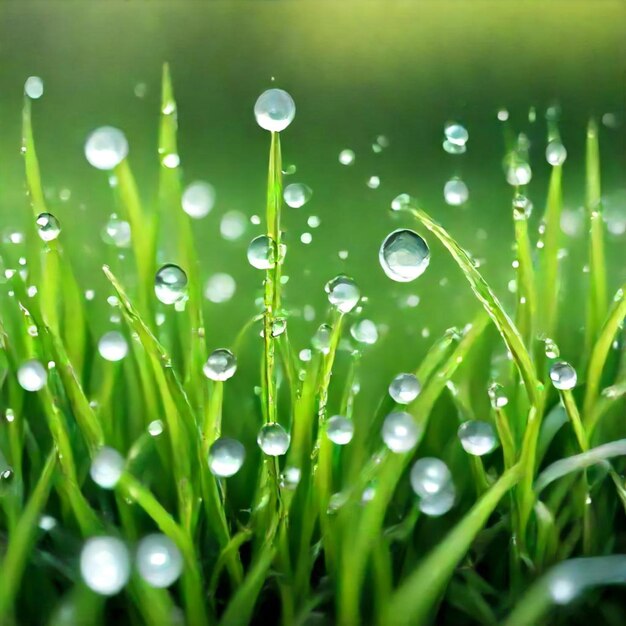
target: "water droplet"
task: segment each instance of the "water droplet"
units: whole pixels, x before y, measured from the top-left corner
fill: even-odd
[[[507,168],[506,179],[509,184],[513,186],[518,186],[527,185],[530,181],[532,177],[532,171],[529,164],[520,160],[514,159]]]
[[[467,185],[459,178],[453,178],[445,183],[443,192],[446,203],[452,206],[459,206],[465,203],[469,196],[469,191]]]
[[[199,219],[205,217],[212,209],[214,205],[216,196],[214,187],[209,183],[202,181],[196,181],[186,187],[182,195],[182,208],[186,214],[195,219]]]
[[[311,243],[313,239],[313,237],[311,233],[305,232],[300,236],[300,240],[303,244],[307,245]]]
[[[125,460],[123,456],[116,450],[110,447],[105,446],[98,450],[93,459],[90,468],[90,475],[93,481],[99,486],[104,489],[113,489],[118,482],[124,470]]]
[[[215,475],[222,477],[228,477],[232,476],[238,472],[242,466],[245,458],[245,449],[242,443],[234,439],[223,437],[216,440],[211,446],[209,451],[208,460],[210,471]]]
[[[411,229],[399,229],[389,234],[382,243],[379,253],[379,261],[386,275],[393,280],[399,282],[409,282],[419,277],[428,267],[430,260],[430,250],[425,240]]]
[[[410,475],[410,480],[412,488],[417,495],[423,498],[427,498],[439,493],[445,489],[452,482],[452,477],[449,468],[444,462],[437,458],[431,457],[425,457],[416,461],[411,470]]]
[[[36,222],[39,237],[44,241],[47,242],[54,240],[58,237],[61,231],[60,223],[56,217],[50,213],[42,213],[37,216]]]
[[[527,219],[531,216],[533,207],[532,203],[525,195],[521,194],[516,194],[513,199],[513,216],[515,220],[520,220]]]
[[[563,605],[567,604],[573,600],[579,592],[579,589],[575,582],[570,578],[566,576],[551,576],[549,581],[548,588],[553,601],[557,604]]]
[[[312,190],[307,185],[300,183],[293,183],[286,186],[283,193],[283,197],[286,204],[292,208],[300,208],[309,201],[312,196]]]
[[[418,505],[421,512],[430,517],[438,517],[444,515],[453,507],[456,497],[456,491],[453,483],[451,480],[444,489],[430,496],[421,498]]]
[[[89,163],[94,167],[101,170],[112,170],[128,155],[128,142],[123,132],[116,128],[108,126],[103,126],[93,131],[88,137],[85,144],[85,155]]]
[[[114,595],[122,589],[128,580],[130,573],[130,561],[128,551],[124,543],[118,538],[107,536],[100,536],[88,539],[82,549],[80,559],[80,567],[82,578],[90,589],[99,594],[109,596]]]
[[[147,430],[152,437],[156,437],[162,434],[164,430],[164,423],[159,419],[151,421],[148,425]]]
[[[122,248],[129,247],[131,240],[131,231],[130,224],[126,221],[120,220],[116,214],[112,214],[105,226],[102,232],[102,238],[105,243]]]
[[[45,532],[49,532],[54,529],[57,525],[57,520],[52,516],[43,514],[40,518],[38,525],[40,529]]]
[[[380,177],[375,175],[372,175],[367,181],[367,186],[371,189],[378,189],[380,185]]]
[[[287,319],[283,317],[278,317],[273,319],[271,323],[271,336],[274,338],[281,336],[285,332],[287,328]]]
[[[207,280],[204,290],[204,296],[210,301],[216,303],[221,303],[229,301],[233,296],[236,290],[236,283],[233,277],[225,273],[216,273]]]
[[[17,374],[18,381],[20,385],[24,390],[33,392],[38,391],[43,388],[47,380],[47,372],[43,365],[36,359],[32,359],[24,362],[19,368]]]
[[[389,394],[394,401],[399,404],[409,404],[417,397],[421,390],[421,385],[416,376],[410,373],[400,373],[393,379],[388,388]]]
[[[187,276],[183,269],[174,264],[166,264],[157,271],[155,279],[155,293],[158,300],[167,305],[178,303],[184,301],[187,297],[187,287],[188,281]]]
[[[280,487],[290,490],[295,490],[300,481],[301,477],[301,472],[300,468],[294,467],[288,467],[280,474]]]
[[[550,165],[555,166],[562,165],[566,159],[567,155],[566,149],[563,144],[558,141],[551,141],[546,148],[546,159]]]
[[[39,99],[43,95],[44,91],[44,85],[43,81],[40,77],[36,76],[31,76],[26,79],[24,86],[24,92],[29,98],[34,99]]]
[[[325,286],[325,290],[328,295],[328,299],[331,304],[342,313],[347,313],[353,310],[360,298],[360,292],[354,280],[344,275],[339,275],[328,282]]]
[[[98,350],[101,357],[108,361],[115,362],[122,360],[128,354],[128,345],[124,336],[119,331],[111,331],[104,334],[100,339],[98,345]]]
[[[346,445],[352,440],[354,433],[354,424],[352,420],[341,415],[335,415],[328,419],[326,423],[326,433],[330,441],[338,445]]]
[[[509,118],[509,112],[507,109],[501,108],[497,113],[497,119],[500,121],[507,121]]]
[[[12,480],[14,476],[14,471],[12,467],[5,465],[0,471],[0,483],[4,485],[8,485]]]
[[[173,584],[181,575],[183,568],[183,558],[178,548],[170,538],[163,534],[156,533],[145,536],[139,543],[137,548],[136,559],[137,568],[142,578],[150,585],[157,588],[166,588]]]
[[[469,454],[476,456],[482,456],[492,451],[497,445],[497,438],[492,425],[488,422],[476,420],[469,420],[460,425],[457,433],[460,441],[465,451]]]
[[[266,235],[262,235],[253,239],[249,245],[247,252],[247,257],[250,264],[257,269],[264,270],[272,268],[276,263],[276,245],[272,238]]]
[[[448,123],[444,129],[445,138],[444,147],[448,153],[457,153],[464,152],[469,137],[468,132],[465,127],[457,123]]]
[[[134,87],[134,88],[133,92],[136,97],[141,99],[145,97],[147,93],[148,89],[147,84],[143,82],[138,82]]]
[[[332,330],[331,326],[327,324],[322,324],[318,329],[315,334],[312,338],[311,343],[314,348],[324,354],[328,354],[330,349],[330,345]]]
[[[169,169],[173,169],[177,168],[180,164],[180,156],[176,153],[167,153],[162,156],[161,162],[163,166]]]
[[[228,241],[235,241],[241,238],[245,232],[247,223],[247,219],[245,215],[238,211],[227,211],[222,217],[220,224],[220,233],[223,238]]]
[[[376,343],[378,339],[378,328],[374,322],[368,319],[363,319],[356,322],[351,326],[350,331],[351,336],[358,342],[363,344],[372,345]]]
[[[262,451],[269,456],[283,456],[287,451],[290,444],[290,436],[280,424],[274,422],[263,425],[258,434],[257,438],[257,442]]]
[[[392,200],[391,205],[391,209],[394,211],[399,211],[404,209],[410,206],[412,200],[409,194],[405,193],[401,193]]]
[[[225,381],[229,379],[235,374],[237,367],[237,361],[232,352],[226,349],[217,349],[209,356],[207,361],[203,367],[203,374],[209,379],[215,381]]]
[[[312,215],[308,217],[307,221],[307,225],[311,228],[316,228],[320,226],[321,222],[320,218],[316,215]]]
[[[382,429],[382,438],[387,447],[393,452],[400,453],[410,451],[417,443],[420,434],[420,430],[411,415],[405,412],[391,412],[385,419]]]
[[[551,359],[559,358],[560,354],[560,351],[556,343],[551,338],[547,338],[544,340],[545,352],[546,356]]]
[[[573,366],[564,361],[560,361],[553,364],[550,369],[550,378],[555,388],[559,390],[571,390],[576,386],[577,380],[577,373]]]
[[[267,90],[260,95],[255,104],[254,111],[257,123],[263,129],[274,132],[279,132],[288,127],[295,117],[295,104],[292,98],[286,91],[274,88]]]
[[[355,154],[353,150],[349,149],[343,149],[339,154],[339,163],[343,165],[353,165],[355,158]]]
[[[494,410],[500,409],[504,407],[508,404],[508,398],[505,394],[503,386],[496,382],[494,382],[489,385],[488,390],[488,394],[490,399],[491,405]]]

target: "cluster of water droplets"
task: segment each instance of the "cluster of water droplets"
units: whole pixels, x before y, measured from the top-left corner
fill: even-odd
[[[448,467],[442,460],[434,457],[425,457],[416,461],[413,465],[410,472],[410,482],[413,490],[419,498],[419,510],[426,515],[435,517],[443,515],[451,509],[455,502],[456,492],[452,476]]]

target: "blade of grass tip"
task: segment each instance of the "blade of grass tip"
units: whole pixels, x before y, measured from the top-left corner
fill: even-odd
[[[519,464],[504,473],[452,530],[420,564],[417,568],[392,595],[380,624],[393,624],[397,626],[412,626],[426,623],[429,614],[443,593],[458,564],[469,549],[474,538],[483,527],[501,499],[519,480],[521,469]]]
[[[597,401],[602,374],[607,357],[614,339],[626,315],[626,283],[617,292],[614,298],[612,306],[603,325],[598,338],[594,345],[589,362],[586,380],[586,389],[583,406],[583,419],[588,426],[591,421],[594,407]]]
[[[595,119],[590,119],[587,130],[586,155],[586,209],[589,221],[590,230],[589,251],[589,284],[585,341],[587,355],[598,335],[602,321],[605,317],[607,308],[607,287],[604,242],[604,227],[601,210],[600,161],[598,134],[598,127]]]
[[[190,623],[200,626],[215,622],[213,618],[208,613],[205,604],[201,569],[195,551],[192,537],[181,527],[163,507],[149,490],[125,471],[115,487],[122,495],[135,501],[157,525],[161,531],[169,537],[177,546],[181,552],[185,563],[183,571],[183,590],[188,616]]]
[[[56,451],[53,450],[49,455],[37,482],[13,532],[9,535],[7,548],[0,566],[0,623],[4,623],[12,609],[16,594],[20,587],[23,574],[28,562],[29,553],[33,545],[38,526],[38,519],[47,501],[50,491],[57,461]]]

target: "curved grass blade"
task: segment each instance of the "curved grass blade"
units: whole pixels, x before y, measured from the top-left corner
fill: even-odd
[[[514,209],[514,215],[516,250],[518,263],[517,276],[517,304],[516,319],[520,334],[526,344],[530,345],[534,336],[536,312],[535,273],[533,268],[531,244],[528,231],[528,222],[525,212]]]

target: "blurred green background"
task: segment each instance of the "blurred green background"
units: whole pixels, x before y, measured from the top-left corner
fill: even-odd
[[[535,205],[533,231],[539,226],[550,168],[545,161],[546,107],[559,104],[561,134],[569,155],[564,170],[565,207],[570,218],[564,243],[572,250],[562,263],[570,282],[563,295],[562,353],[574,362],[583,312],[582,299],[576,295],[584,279],[584,224],[578,220],[584,197],[584,134],[590,114],[603,121],[600,136],[605,207],[612,221],[607,240],[612,292],[626,276],[623,231],[626,227],[626,160],[624,120],[625,3],[592,0],[585,2],[167,2],[3,2],[0,6],[0,229],[3,234],[22,228],[31,214],[25,197],[20,142],[20,120],[24,80],[32,74],[44,78],[45,95],[33,104],[36,139],[51,211],[62,221],[64,243],[77,266],[82,286],[97,290],[92,308],[96,333],[110,327],[100,266],[119,252],[101,241],[101,229],[115,208],[106,175],[90,167],[82,154],[86,135],[97,126],[108,124],[122,128],[130,141],[130,159],[145,202],[155,204],[158,161],[156,148],[161,64],[170,62],[179,109],[179,145],[184,183],[204,178],[217,188],[217,202],[209,217],[194,223],[204,280],[216,272],[228,272],[237,280],[237,293],[229,303],[206,305],[209,349],[228,344],[253,312],[263,276],[246,263],[246,244],[263,229],[250,223],[239,242],[225,241],[220,235],[220,217],[229,210],[263,216],[269,135],[256,126],[251,108],[260,92],[274,84],[289,91],[296,101],[297,117],[282,137],[284,162],[298,168],[285,182],[304,182],[314,190],[312,200],[300,209],[285,208],[287,303],[296,313],[309,303],[317,314],[312,322],[294,314],[289,329],[301,349],[325,317],[324,283],[339,272],[354,276],[368,299],[364,314],[387,329],[364,361],[365,389],[379,396],[393,374],[413,367],[431,340],[449,326],[468,323],[477,307],[463,277],[434,241],[430,269],[414,283],[396,284],[385,277],[377,261],[378,248],[386,233],[411,221],[389,214],[390,200],[403,191],[412,194],[482,262],[483,273],[509,305],[513,230],[510,206],[512,191],[503,177],[503,125],[495,115],[502,106],[509,110],[511,129],[530,136],[533,179],[528,192]],[[468,152],[449,156],[442,149],[444,123],[457,119],[469,128]],[[445,181],[458,174],[469,184],[470,201],[462,208],[445,205],[442,192]],[[338,164],[338,153],[346,147],[357,152],[351,167]],[[376,154],[371,146],[379,134],[389,138],[389,147]],[[309,215],[320,216],[321,226],[310,230],[305,223]],[[379,189],[365,185],[372,174],[381,177]],[[299,241],[305,230],[314,235],[310,246]],[[406,297],[417,294],[419,306],[406,307]],[[537,107],[537,122],[529,123],[529,107]],[[348,259],[339,259],[339,250],[348,250]]]

